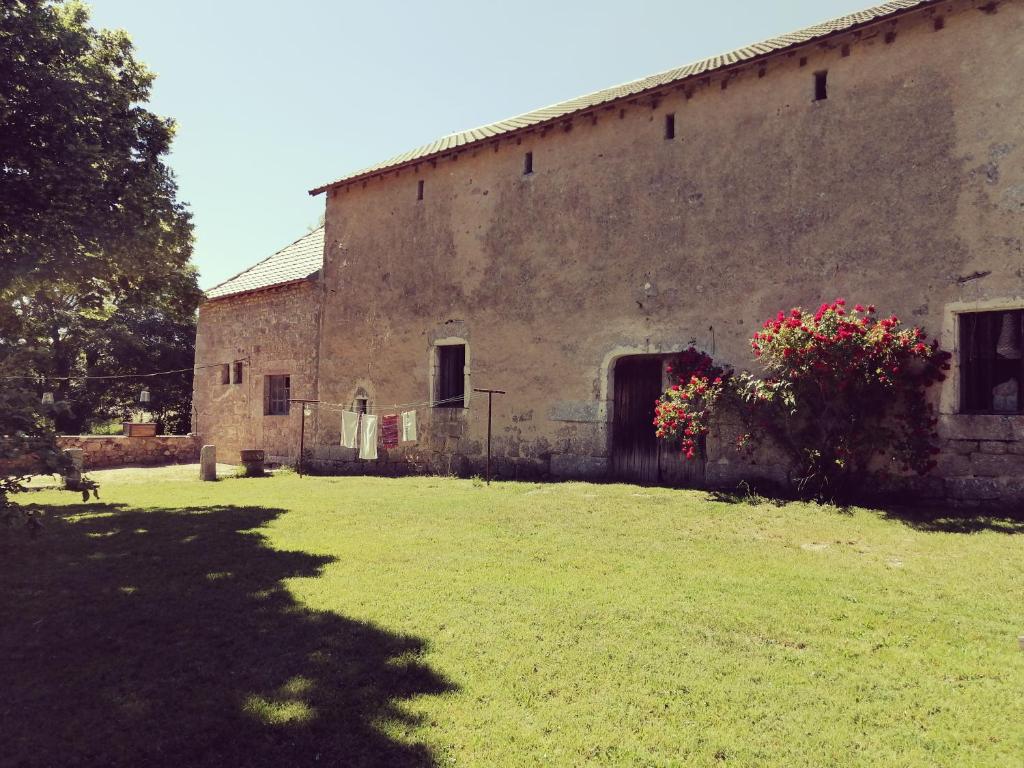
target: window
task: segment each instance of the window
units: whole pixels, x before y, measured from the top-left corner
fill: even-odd
[[[960,371],[961,411],[965,413],[1024,413],[1024,360],[1022,356],[1022,345],[1024,338],[1024,310],[963,313],[959,317],[959,367]]]
[[[265,415],[288,415],[290,408],[290,375],[270,375],[265,378],[266,384],[266,402]]]
[[[417,200],[423,200],[424,194],[424,180],[419,180],[417,184]]]
[[[462,344],[445,344],[437,347],[438,355],[437,386],[437,403],[439,407],[463,408],[465,400],[465,376],[466,346]]]
[[[368,399],[365,397],[356,397],[354,403],[354,411],[359,414],[364,414],[368,413]]]
[[[226,385],[230,383],[230,365],[226,363],[220,366],[220,380],[222,385]]]
[[[814,100],[817,101],[825,100],[828,98],[827,91],[827,71],[819,71],[814,74]]]
[[[665,114],[665,140],[671,140],[675,138],[675,114]]]
[[[524,175],[528,175],[533,173],[533,152],[526,152],[524,158]]]
[[[243,361],[236,361],[233,365],[233,384],[239,384],[243,383]]]

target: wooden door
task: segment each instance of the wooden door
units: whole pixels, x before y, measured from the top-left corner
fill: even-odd
[[[619,479],[643,483],[657,483],[661,480],[660,463],[660,448],[653,423],[655,402],[662,393],[662,360],[660,356],[648,355],[634,355],[621,358],[615,363],[612,435],[612,473]]]

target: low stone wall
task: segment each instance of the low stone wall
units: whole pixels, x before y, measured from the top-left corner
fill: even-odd
[[[1014,506],[1018,509],[1024,508],[1024,417],[991,415],[958,415],[939,418],[939,433],[944,443],[936,474],[943,478],[944,494],[949,501],[961,506],[992,505]]]
[[[84,470],[89,470],[134,465],[152,465],[197,462],[200,448],[197,436],[191,435],[162,435],[151,437],[102,436],[59,436],[58,443],[62,449],[79,448],[84,451]]]

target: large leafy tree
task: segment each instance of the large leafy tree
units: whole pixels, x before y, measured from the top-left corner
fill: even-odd
[[[128,373],[191,365],[195,309],[200,297],[190,260],[193,228],[187,208],[176,199],[176,183],[165,161],[174,132],[174,123],[145,109],[154,76],[136,59],[127,33],[92,29],[85,4],[73,1],[17,0],[0,5],[0,259],[0,368],[36,377],[35,391],[53,390],[61,407],[53,415],[58,431],[79,431],[90,422],[124,412],[138,393],[138,381],[86,381],[67,377]],[[188,412],[189,375],[152,383],[155,401],[167,414]],[[43,386],[41,377],[58,377]]]
[[[193,229],[189,213],[177,199],[176,183],[166,161],[175,125],[145,108],[154,76],[135,58],[129,37],[122,31],[98,31],[91,26],[86,5],[76,1],[6,0],[0,6],[0,379],[0,513],[4,512],[9,494],[22,488],[19,475],[35,470],[68,471],[68,460],[57,451],[53,431],[77,431],[92,421],[127,409],[138,393],[138,380],[85,381],[81,376],[131,373],[163,367],[191,367],[195,309],[200,297],[190,260]],[[153,380],[154,401],[167,415],[187,413],[190,376],[179,376],[162,387]],[[54,405],[42,405],[40,395],[48,389],[56,394]],[[77,489],[89,488],[88,481],[75,480]]]

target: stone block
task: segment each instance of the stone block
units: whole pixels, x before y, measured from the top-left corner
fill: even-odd
[[[608,459],[594,456],[570,454],[556,454],[551,456],[550,465],[550,471],[553,476],[563,478],[595,479],[607,476],[609,469]]]
[[[477,440],[471,440],[467,438],[458,439],[455,450],[459,453],[470,455],[482,455],[486,453],[486,442]]]
[[[557,401],[549,408],[549,419],[553,421],[572,422],[595,422],[602,421],[599,417],[599,402],[593,401]]]
[[[961,454],[970,454],[979,450],[979,441],[965,440],[949,440],[946,445],[945,449],[947,452]]]
[[[201,447],[200,456],[200,479],[203,481],[214,481],[217,479],[216,474],[216,450],[214,445],[205,445]]]
[[[1007,453],[1008,442],[1000,441],[980,441],[979,448],[980,452],[988,454],[1003,454]]]
[[[974,475],[985,477],[1018,476],[1024,473],[1024,456],[1012,454],[992,454],[976,453],[971,456],[971,470]]]
[[[83,448],[67,448],[64,452],[66,453],[71,461],[72,467],[80,473],[84,468],[84,463],[85,457]]]
[[[998,500],[1002,494],[1002,484],[994,478],[947,478],[945,482],[946,493],[951,498],[957,500],[988,501]]]
[[[937,457],[936,463],[937,463],[936,471],[940,474],[946,476],[962,476],[972,474],[972,467],[970,455],[955,453],[943,453]]]
[[[951,440],[990,440],[1007,441],[1017,439],[1024,439],[1024,417],[989,415],[947,414],[939,417],[938,432],[940,437]],[[1017,432],[1021,433],[1022,437],[1014,437]]]

